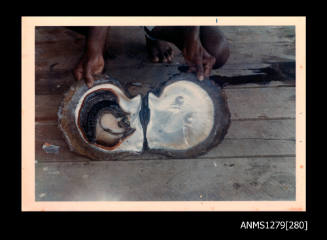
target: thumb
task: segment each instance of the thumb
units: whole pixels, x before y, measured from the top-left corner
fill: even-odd
[[[198,60],[196,66],[197,72],[197,76],[198,80],[202,81],[203,79],[204,81],[204,70],[202,60],[201,58],[199,61]]]

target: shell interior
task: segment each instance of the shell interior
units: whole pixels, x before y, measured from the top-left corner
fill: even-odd
[[[198,85],[190,81],[182,80],[173,83],[165,87],[159,96],[149,92],[148,103],[150,114],[149,122],[147,127],[146,134],[147,141],[149,149],[180,150],[187,150],[203,142],[211,133],[214,123],[214,104],[207,92]]]
[[[117,86],[107,83],[109,84],[100,84],[86,91],[80,99],[75,110],[75,123],[83,140],[94,148],[103,151],[126,151],[141,152],[143,149],[143,144],[144,138],[143,133],[143,129],[140,122],[139,115],[141,108],[141,96],[139,95],[131,99],[126,96]]]

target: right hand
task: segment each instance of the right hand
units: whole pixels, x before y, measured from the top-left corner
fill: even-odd
[[[199,39],[194,39],[190,40],[186,39],[184,49],[182,50],[184,58],[186,62],[189,66],[189,72],[195,72],[197,75],[198,80],[202,81],[205,77],[209,77],[212,69],[216,61],[215,57],[210,55],[202,45]]]
[[[83,77],[85,82],[89,88],[93,86],[94,80],[94,75],[99,74],[101,74],[104,68],[104,61],[103,54],[99,53],[92,53],[86,52],[81,59],[78,64],[75,68],[73,72],[75,77],[79,82]]]

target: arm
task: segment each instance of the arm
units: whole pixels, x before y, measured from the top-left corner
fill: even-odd
[[[88,87],[92,87],[93,83],[94,83],[94,79],[93,75],[98,74],[103,72],[104,66],[104,60],[103,55],[106,48],[106,44],[109,27],[90,27],[87,37],[85,51],[81,59],[78,64],[74,70],[74,75],[77,80],[81,80],[83,77]]]

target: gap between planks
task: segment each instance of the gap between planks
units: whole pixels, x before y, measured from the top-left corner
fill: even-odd
[[[191,158],[187,159],[187,158],[183,159],[183,158],[178,159],[174,158],[139,158],[131,159],[111,160],[106,161],[92,160],[78,160],[68,161],[48,160],[37,160],[36,158],[37,163],[36,164],[59,163],[87,163],[85,164],[94,163],[98,163],[119,162],[125,162],[146,161],[174,161],[197,160],[206,161],[204,160],[227,159],[236,159],[249,158],[253,159],[264,158],[289,158],[296,157],[296,155],[294,154],[286,154],[282,155],[259,155],[261,156],[255,155],[245,155],[237,156],[239,155],[231,156],[210,157],[200,158]]]
[[[296,120],[296,118],[292,117],[281,117],[279,118],[249,118],[235,119],[231,119],[232,122],[241,121],[267,121],[284,120]],[[49,120],[39,120],[35,121],[35,125],[39,126],[52,125],[58,125],[58,121],[56,120],[51,119]]]

